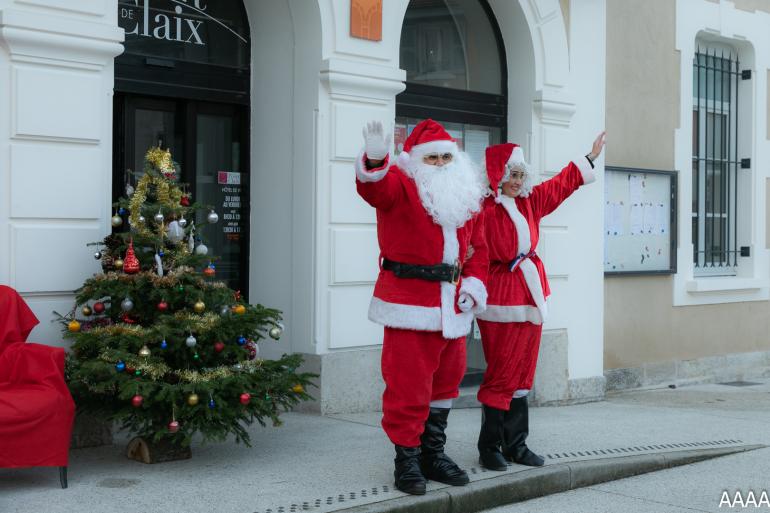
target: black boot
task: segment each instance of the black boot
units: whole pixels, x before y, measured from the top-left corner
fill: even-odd
[[[470,483],[467,473],[463,470],[448,456],[443,452],[446,440],[445,430],[447,425],[447,419],[450,408],[435,408],[431,407],[424,431],[421,437],[421,450],[420,467],[425,478],[435,481],[455,486],[460,486]]]
[[[426,481],[420,469],[419,461],[420,457],[420,447],[413,448],[396,445],[395,448],[396,454],[394,475],[396,488],[405,493],[416,495],[423,495],[426,491]]]
[[[534,466],[536,467],[544,465],[544,459],[540,456],[533,452],[527,447],[525,442],[528,435],[528,407],[527,396],[517,398],[513,398],[508,411],[504,416],[503,443],[503,454],[506,460],[528,466]]]
[[[481,465],[489,470],[502,471],[507,469],[507,465],[500,448],[503,440],[503,425],[504,411],[486,405],[482,405],[482,419],[480,433],[477,447],[478,447],[480,457],[479,460]]]

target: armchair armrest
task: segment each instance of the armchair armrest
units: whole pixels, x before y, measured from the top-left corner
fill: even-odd
[[[0,356],[0,383],[23,384],[46,384],[58,389],[67,389],[64,379],[64,366],[65,352],[63,348],[55,347],[34,343],[17,343],[9,346]]]

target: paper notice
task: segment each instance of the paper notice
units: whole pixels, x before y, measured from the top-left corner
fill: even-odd
[[[644,223],[644,213],[642,205],[638,204],[634,204],[631,206],[630,219],[630,235],[640,235],[643,233]]]
[[[643,179],[641,175],[629,175],[629,201],[631,205],[637,204],[641,205],[643,198]]]

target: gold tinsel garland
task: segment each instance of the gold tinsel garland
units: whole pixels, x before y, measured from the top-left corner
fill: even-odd
[[[219,380],[243,373],[252,373],[261,366],[262,360],[259,359],[242,361],[235,365],[240,365],[240,370],[234,370],[230,367],[221,365],[215,368],[201,371],[195,370],[190,370],[172,371],[169,366],[164,363],[156,363],[139,357],[121,360],[127,366],[135,369],[157,381],[168,375],[172,375],[178,377],[180,381],[191,383],[199,383]],[[110,354],[109,350],[105,350],[100,354],[99,359],[112,364],[117,364],[119,360]]]
[[[169,179],[162,175],[173,173],[175,169],[169,150],[163,150],[158,147],[152,147],[145,156],[146,161],[154,167],[161,175],[144,174],[138,181],[134,194],[129,200],[129,220],[132,227],[140,234],[149,238],[154,235],[145,224],[139,222],[142,205],[146,202],[150,186],[154,186],[156,199],[168,210],[177,210],[183,194],[179,188],[172,185]],[[162,239],[165,234],[163,223],[159,223],[157,235]]]

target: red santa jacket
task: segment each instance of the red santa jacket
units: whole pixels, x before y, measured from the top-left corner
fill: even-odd
[[[478,315],[479,319],[495,322],[529,322],[542,325],[547,315],[547,301],[550,291],[543,262],[536,253],[539,236],[539,223],[542,218],[552,212],[577,189],[582,185],[593,182],[595,178],[590,164],[584,156],[571,162],[556,176],[534,187],[528,197],[511,198],[500,194],[496,200],[490,197],[485,202],[484,219],[490,262],[488,281],[488,303],[486,311]]]
[[[356,163],[356,184],[358,192],[365,201],[376,208],[378,241],[380,248],[380,257],[398,262],[419,265],[427,265],[463,263],[461,277],[458,283],[428,281],[420,279],[396,277],[393,272],[380,268],[369,310],[369,319],[389,327],[428,331],[441,331],[444,338],[458,338],[469,334],[473,315],[485,310],[487,299],[486,283],[488,258],[481,211],[459,228],[439,226],[422,206],[416,183],[396,165],[388,167],[388,160],[379,168],[366,170],[365,155],[360,155]],[[462,312],[456,307],[460,293],[468,293],[476,303],[470,311]],[[471,256],[466,259],[470,245],[474,248]]]

